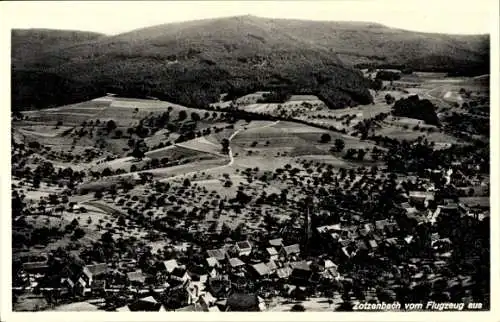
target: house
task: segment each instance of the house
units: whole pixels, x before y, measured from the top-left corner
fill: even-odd
[[[363,250],[368,250],[368,248],[364,240],[357,240],[356,243],[356,247],[358,251]]]
[[[133,303],[128,306],[131,312],[132,311],[143,311],[158,312],[165,311],[161,303],[160,303],[155,299],[151,296],[147,296],[149,297],[142,298]]]
[[[279,253],[280,257],[289,258],[293,256],[297,256],[300,255],[300,245],[298,244],[292,244],[294,245],[284,246],[281,248]]]
[[[241,257],[242,256],[246,256],[250,255],[251,251],[252,251],[252,247],[249,241],[243,241],[241,242],[237,242],[235,246],[236,253]]]
[[[208,257],[206,260],[208,267],[213,268],[220,267],[220,264],[218,260],[214,257]]]
[[[379,220],[375,222],[375,228],[379,231],[383,232],[385,230],[385,226],[389,224],[389,221],[386,219],[382,220]]]
[[[290,277],[291,280],[298,284],[305,284],[309,282],[310,282],[310,278],[312,273],[310,266],[306,261],[301,261],[297,262],[289,263],[292,270]]]
[[[102,276],[107,273],[108,268],[106,263],[101,263],[99,264],[91,265],[87,265],[83,267],[82,274],[82,278],[85,280],[87,287],[91,287],[93,282],[95,278]]]
[[[87,286],[85,280],[81,277],[80,277],[76,280],[74,288],[74,292],[79,295],[84,296],[87,292],[91,291],[85,286]]]
[[[92,293],[95,294],[104,295],[105,293],[106,285],[106,281],[102,279],[98,279],[94,280],[91,286]]]
[[[191,304],[197,302],[200,296],[201,292],[201,288],[203,288],[201,285],[192,283],[187,287],[188,299],[188,304]]]
[[[318,233],[323,234],[333,232],[333,231],[337,231],[337,232],[342,230],[341,228],[341,224],[334,224],[336,225],[331,225],[321,226],[316,228],[318,232]]]
[[[256,275],[257,277],[261,278],[269,276],[271,273],[271,271],[268,266],[264,263],[260,263],[252,265],[251,264],[252,270]]]
[[[228,275],[218,275],[217,277],[213,278],[208,278],[207,283],[206,290],[208,291],[216,297],[222,297],[227,296],[227,292],[228,292],[231,286],[231,282],[229,279]]]
[[[178,281],[182,283],[185,283],[191,280],[191,278],[188,272],[185,267],[177,267],[171,272],[170,277],[171,278],[169,279]]]
[[[268,267],[271,274],[275,272],[276,272],[276,271],[278,267],[274,261],[270,261],[265,264],[268,266]]]
[[[224,261],[226,258],[227,254],[227,250],[223,248],[218,249],[208,250],[207,249],[207,254],[209,258],[212,257],[216,259],[218,261]]]
[[[270,260],[277,260],[279,255],[278,252],[275,247],[269,247],[265,249],[268,255]]]
[[[258,297],[255,293],[233,293],[227,298],[226,305],[226,311],[233,312],[261,311],[261,309]]]
[[[229,260],[229,264],[231,268],[235,270],[239,270],[243,268],[245,265],[245,263],[243,261],[236,257],[237,258],[230,258]]]
[[[179,265],[176,259],[171,259],[163,262],[164,269],[165,269],[168,274],[169,272],[169,274],[173,272],[175,268],[179,267]]]
[[[217,298],[215,298],[210,292],[206,292],[200,296],[200,302],[209,307],[210,307],[216,304]]]
[[[62,278],[61,281],[61,285],[63,288],[67,288],[69,292],[73,292],[75,288],[75,283],[69,278]]]
[[[22,267],[25,272],[29,274],[45,274],[47,271],[49,267],[47,261],[39,261],[35,262],[26,262],[22,264]]]
[[[279,279],[286,279],[290,276],[292,272],[292,268],[289,266],[283,266],[285,267],[277,268],[276,271],[276,275],[277,275]]]
[[[323,278],[331,280],[340,278],[340,275],[337,270],[337,269],[336,265],[335,267],[331,267],[325,268],[325,269],[321,274]]]
[[[449,203],[445,205],[440,205],[439,204],[438,209],[440,209],[440,216],[460,216],[461,214],[460,208],[459,208],[458,204],[453,202],[454,203]]]
[[[329,259],[327,259],[323,261],[323,265],[326,271],[327,270],[331,268],[338,268],[338,266]]]
[[[275,239],[269,240],[269,244],[270,246],[280,248],[282,245],[283,247],[283,242],[282,238],[279,238]]]
[[[427,207],[428,206],[430,201],[434,201],[434,196],[435,198],[434,192],[428,191],[410,191],[409,194],[409,199],[410,203],[412,203],[416,205],[421,206]]]
[[[376,241],[372,239],[373,240],[369,240],[368,243],[368,244],[372,250],[374,250],[378,248],[378,245]]]
[[[209,271],[208,276],[209,276],[213,278],[216,278],[214,277],[218,276],[218,270],[215,268],[213,268]]]
[[[127,278],[132,285],[138,286],[142,286],[144,283],[146,279],[146,277],[141,270],[137,270],[132,272],[127,273]]]

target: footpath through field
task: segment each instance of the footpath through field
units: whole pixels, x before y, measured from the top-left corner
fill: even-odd
[[[205,172],[219,170],[230,166],[234,164],[234,158],[231,147],[229,147],[228,150],[229,161],[226,165],[218,166],[204,170]],[[174,176],[160,180],[162,182],[170,181],[173,180],[198,173],[198,171],[194,171]],[[252,130],[260,129],[270,127],[278,124],[280,122],[279,120],[272,123],[261,126],[260,127],[252,128]],[[242,129],[237,129],[228,139],[230,144],[233,138],[241,132],[244,130]]]

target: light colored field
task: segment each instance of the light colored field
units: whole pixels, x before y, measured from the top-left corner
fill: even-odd
[[[288,102],[297,101],[320,101],[320,100],[317,96],[313,95],[292,95],[288,100]]]
[[[197,151],[213,154],[219,156],[223,157],[225,156],[221,154],[222,145],[221,144],[217,144],[210,141],[205,137],[198,137],[198,138],[177,144],[175,145],[179,147]]]
[[[444,144],[453,143],[459,143],[460,141],[456,138],[447,134],[438,132],[429,133],[426,131],[422,132],[418,131],[414,131],[410,128],[406,130],[398,126],[385,126],[382,128],[377,130],[376,134],[398,139],[415,140],[420,136],[424,136],[430,142],[434,142],[437,144],[446,143]]]

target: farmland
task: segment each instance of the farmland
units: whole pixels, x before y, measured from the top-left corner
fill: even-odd
[[[386,262],[377,262],[373,254],[390,259],[402,267],[410,267],[405,256],[450,262],[450,272],[438,267],[429,268],[435,275],[472,274],[461,261],[473,261],[465,253],[467,238],[482,236],[483,222],[489,218],[488,138],[483,120],[489,117],[489,93],[478,79],[457,79],[434,73],[415,73],[371,91],[373,104],[332,109],[315,95],[294,93],[279,103],[262,103],[270,92],[260,91],[225,102],[217,102],[202,108],[190,108],[155,99],[123,98],[112,94],[85,102],[37,111],[27,111],[13,118],[13,252],[16,261],[62,253],[88,264],[94,262],[105,263],[120,273],[109,280],[115,289],[124,289],[118,276],[127,276],[127,284],[139,273],[147,276],[139,287],[145,295],[147,283],[158,289],[168,288],[158,265],[173,259],[183,263],[190,272],[206,271],[204,252],[236,242],[249,241],[255,247],[250,255],[232,255],[249,263],[264,260],[269,238],[283,238],[288,245],[298,245],[300,253],[282,260],[285,266],[268,273],[282,285],[270,295],[265,279],[244,270],[236,274],[234,268],[220,268],[229,271],[228,276],[253,276],[259,286],[247,285],[248,290],[266,297],[268,311],[291,311],[299,305],[309,311],[328,311],[359,300],[360,295],[337,286],[370,274],[368,280],[395,289],[391,275],[371,276]],[[313,267],[327,259],[339,266],[329,271],[338,278],[320,277],[324,284],[313,282],[311,288],[285,284],[300,282],[286,274],[288,267]],[[427,238],[414,227],[423,227],[449,237],[463,256],[443,255],[439,249],[412,248],[407,238]],[[342,226],[343,236],[360,254],[350,254],[330,239],[338,233],[311,234],[315,249],[304,247],[305,213],[310,213],[314,229]],[[451,205],[454,199],[465,211],[459,216],[460,232],[447,230],[456,222],[443,215]],[[29,298],[22,294],[19,309],[30,310],[48,305],[39,297]],[[61,310],[95,309],[81,296],[57,308]],[[383,245],[386,238],[408,251],[397,258]],[[415,192],[433,197],[422,205],[412,200]],[[484,281],[474,276],[474,292],[484,294]],[[430,118],[411,104],[426,104],[431,102]],[[381,222],[400,227],[395,231],[379,229]],[[357,257],[364,259],[366,267],[352,265]],[[107,294],[106,301],[114,303],[115,299]],[[374,293],[372,286],[366,293]],[[351,231],[343,226],[357,228]]]

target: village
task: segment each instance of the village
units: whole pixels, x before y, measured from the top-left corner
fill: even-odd
[[[274,207],[274,213],[287,213],[289,219],[278,220],[267,214],[259,230],[244,224],[232,229],[225,225],[192,225],[181,219],[165,224],[164,218],[142,219],[124,201],[112,196],[113,192],[106,192],[100,197],[130,227],[147,224],[167,232],[177,231],[176,238],[168,233],[149,238],[156,241],[167,235],[170,241],[163,250],[152,251],[151,247],[134,239],[116,239],[115,229],[108,229],[95,244],[70,251],[59,248],[35,260],[15,263],[13,292],[16,299],[37,293],[47,307],[76,310],[135,311],[212,311],[327,310],[351,310],[356,303],[413,302],[428,299],[463,302],[482,302],[480,286],[476,281],[476,262],[485,256],[481,249],[485,241],[481,236],[489,219],[489,205],[486,197],[467,197],[461,165],[456,162],[448,169],[426,170],[425,175],[398,177],[374,166],[345,171],[318,164],[316,169],[304,161],[302,170],[286,166],[275,171],[281,175],[274,179],[291,184],[281,196],[264,196],[259,202]],[[205,213],[251,207],[241,188],[236,197],[223,206],[204,203]],[[197,186],[179,182],[170,186],[169,193],[179,196]],[[145,184],[152,192],[164,191],[164,186],[154,182]],[[147,204],[147,196],[136,198],[136,204]],[[453,198],[449,190],[465,192]],[[75,212],[85,212],[85,207],[73,206]],[[257,174],[251,169],[247,169],[248,179]],[[290,180],[294,173],[301,173],[298,180]],[[244,188],[247,194],[251,185],[250,178]]]

